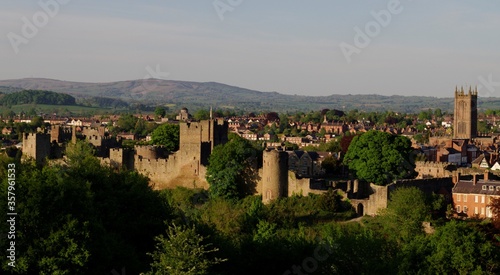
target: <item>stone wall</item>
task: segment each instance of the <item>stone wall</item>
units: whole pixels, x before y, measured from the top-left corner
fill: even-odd
[[[43,133],[24,133],[23,136],[23,143],[22,150],[24,158],[33,158],[36,162],[40,164],[44,162],[45,158],[49,157],[51,152],[50,151],[51,147],[50,142],[50,135]]]
[[[454,165],[444,162],[416,161],[415,164],[416,165],[415,170],[418,174],[417,178],[420,179],[429,178],[433,178],[452,177],[452,171],[456,169]]]

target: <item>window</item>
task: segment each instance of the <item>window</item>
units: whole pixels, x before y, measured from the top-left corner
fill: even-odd
[[[463,201],[466,202],[467,202],[467,196],[465,193],[463,196]]]
[[[485,185],[483,185],[482,188],[482,190],[487,190],[487,186]]]
[[[481,196],[481,203],[484,204],[485,202],[485,196],[483,196],[485,195]]]
[[[478,203],[479,199],[478,201],[478,197],[479,196],[475,195],[475,201],[474,199],[475,203]]]
[[[481,209],[481,215],[483,215],[483,217],[485,213],[485,209],[483,206]]]
[[[459,204],[456,208],[457,213],[460,213],[461,212],[461,208]]]
[[[460,202],[461,200],[461,194],[457,194],[457,201]]]
[[[478,207],[475,207],[474,210],[474,214],[477,214],[475,215],[479,214],[478,209]]]
[[[497,186],[496,189],[496,191],[500,191],[500,186]]]
[[[489,186],[489,190],[492,191],[494,191],[494,186]]]
[[[490,207],[487,207],[486,210],[487,215],[485,215],[489,218],[493,217],[492,216],[492,212]]]
[[[463,208],[463,212],[467,214],[468,208],[469,207],[465,206]]]

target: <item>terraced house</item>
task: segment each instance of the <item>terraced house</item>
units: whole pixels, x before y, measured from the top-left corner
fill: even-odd
[[[459,216],[473,218],[490,218],[494,215],[488,205],[491,203],[492,198],[500,198],[500,181],[494,180],[490,180],[489,177],[488,172],[486,171],[483,179],[477,179],[477,175],[473,175],[472,180],[458,180],[452,190],[454,206],[455,210]]]

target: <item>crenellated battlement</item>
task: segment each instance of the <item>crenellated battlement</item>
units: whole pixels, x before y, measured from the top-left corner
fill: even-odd
[[[450,163],[446,162],[425,161],[424,161],[416,161],[415,163],[416,167],[421,167],[438,168],[442,168],[444,169],[451,165]]]

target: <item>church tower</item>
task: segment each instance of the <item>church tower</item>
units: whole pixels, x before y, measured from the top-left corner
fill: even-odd
[[[458,139],[468,139],[475,138],[477,134],[477,86],[474,91],[470,86],[468,93],[465,93],[463,87],[459,90],[457,87],[455,91],[454,112],[454,133],[453,138]]]

